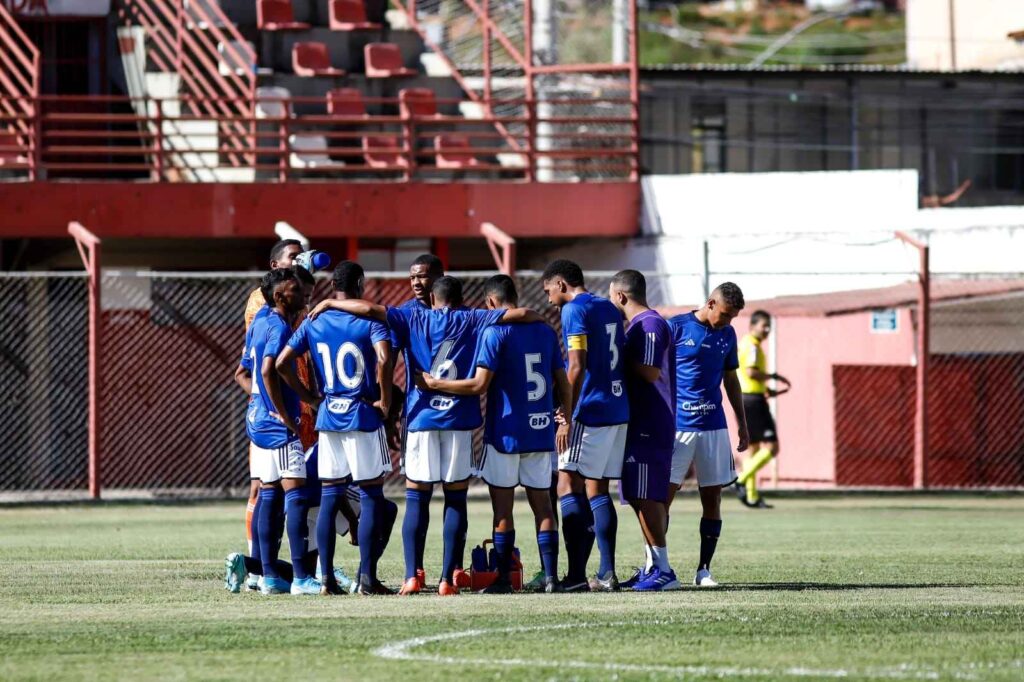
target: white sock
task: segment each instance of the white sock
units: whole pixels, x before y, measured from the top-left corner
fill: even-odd
[[[650,572],[654,564],[654,560],[652,554],[652,550],[651,546],[645,543],[644,547],[645,551],[645,563],[644,572]]]
[[[668,554],[667,547],[651,547],[650,550],[653,562],[661,571],[667,571],[671,570],[668,558]]]

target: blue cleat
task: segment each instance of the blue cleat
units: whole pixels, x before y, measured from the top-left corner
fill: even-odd
[[[300,579],[296,579],[291,583],[290,592],[293,595],[319,595],[322,586],[320,582],[311,577]]]
[[[260,590],[259,580],[261,576],[254,574],[249,573],[245,583],[247,590],[255,592]]]
[[[342,568],[336,567],[333,571],[335,578],[335,580],[339,587],[346,591],[349,591],[353,582],[351,578],[346,574]],[[315,573],[315,579],[323,583],[322,572],[318,561]]]
[[[663,571],[655,566],[644,578],[633,586],[633,591],[660,591],[679,590],[681,586],[677,579],[676,575],[673,570]]]
[[[621,589],[633,589],[635,585],[645,579],[650,574],[642,567],[637,567],[631,577],[620,584]]]
[[[259,588],[261,593],[265,595],[282,594],[288,594],[291,590],[291,586],[289,582],[279,577],[274,577],[262,576],[259,580]]]
[[[229,592],[238,594],[246,580],[246,574],[244,560],[241,554],[237,553],[230,553],[225,560],[225,587]]]

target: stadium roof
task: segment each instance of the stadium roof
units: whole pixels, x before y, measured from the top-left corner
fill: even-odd
[[[811,317],[847,314],[876,309],[904,307],[917,304],[918,284],[913,281],[894,286],[874,289],[868,289],[800,296],[786,296],[759,301],[748,302],[746,307],[749,311],[761,307],[775,315],[806,316]],[[950,280],[933,280],[931,284],[931,298],[933,303],[944,301],[955,301],[1024,291],[1024,279]]]
[[[783,64],[754,67],[744,64],[692,63],[675,63],[670,64],[645,65],[640,70],[642,74],[652,74],[660,72],[761,73],[780,73],[807,74],[830,73],[868,73],[933,76],[975,75],[1020,75],[1022,69],[1008,68],[942,70],[936,69],[919,69],[904,65],[861,64],[811,65]]]

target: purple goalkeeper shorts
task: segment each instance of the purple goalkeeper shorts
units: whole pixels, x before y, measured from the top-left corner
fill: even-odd
[[[650,500],[664,503],[668,501],[669,494],[672,454],[672,448],[627,448],[623,464],[620,485],[620,495],[625,502],[641,500]]]

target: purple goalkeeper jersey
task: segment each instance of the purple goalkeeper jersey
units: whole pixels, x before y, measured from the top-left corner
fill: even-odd
[[[671,329],[666,321],[656,311],[648,310],[634,317],[625,331],[626,377],[627,394],[629,399],[630,418],[627,434],[626,449],[627,453],[641,450],[671,452],[674,444],[675,428],[675,374],[673,346]],[[635,363],[660,369],[660,377],[654,382],[648,382],[631,369]]]

